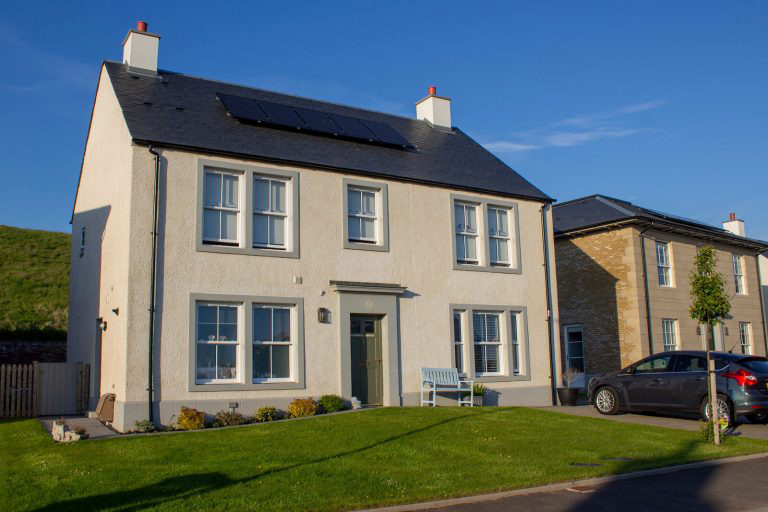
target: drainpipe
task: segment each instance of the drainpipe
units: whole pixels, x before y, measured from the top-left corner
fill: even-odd
[[[759,251],[755,256],[755,260],[757,268],[758,282],[759,295],[760,299],[761,315],[763,326],[764,341],[765,345],[766,353],[768,356],[768,326],[766,326],[766,318],[764,301],[762,285],[762,278],[760,268],[760,263],[759,259],[761,254]]]
[[[548,242],[547,217],[547,213],[550,208],[549,204],[541,207],[542,221],[542,232],[546,291],[547,309],[547,318],[549,345],[550,371],[551,397],[553,406],[557,406],[556,384],[556,367],[554,347],[554,327],[552,307],[552,295],[550,273],[550,254]]]
[[[156,290],[157,236],[158,216],[159,188],[159,176],[160,154],[150,145],[148,150],[154,157],[154,184],[153,207],[153,224],[151,248],[150,302],[149,313],[148,348],[148,420],[154,424],[153,403],[153,381],[154,337]]]
[[[641,250],[642,263],[646,309],[648,335],[649,355],[653,355],[653,344],[652,325],[651,310],[648,277],[645,245],[644,238],[650,238],[643,235],[654,226],[652,221],[649,226],[644,229],[640,232]]]

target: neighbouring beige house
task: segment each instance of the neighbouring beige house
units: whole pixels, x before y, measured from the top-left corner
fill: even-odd
[[[73,238],[68,359],[92,364],[92,408],[102,394],[115,394],[114,428],[124,431],[143,418],[166,424],[185,405],[213,414],[233,406],[247,415],[263,404],[285,408],[291,399],[332,393],[384,406],[419,405],[420,367],[458,368],[467,378],[487,385],[496,404],[552,405],[558,367],[556,287],[550,198],[450,123],[450,100],[431,91],[417,105],[414,119],[184,75],[157,68],[159,37],[141,25],[124,40],[123,62],[105,62],[102,66],[72,219]]]
[[[758,255],[768,248],[768,243],[744,237],[744,222],[734,216],[720,228],[640,207],[628,202],[600,195],[595,195],[553,205],[562,354],[567,367],[577,368],[587,376],[619,369],[643,357],[666,350],[700,350],[705,348],[705,329],[690,317],[689,277],[697,250],[701,245],[712,245],[717,251],[719,271],[725,276],[731,303],[731,312],[715,330],[715,343],[718,350],[766,355],[766,341]]]

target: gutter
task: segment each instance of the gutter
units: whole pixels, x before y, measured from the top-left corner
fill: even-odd
[[[646,237],[645,233],[649,230],[654,227],[654,223],[652,221],[646,228],[641,231],[639,235],[641,243],[641,251],[643,275],[647,321],[648,337],[649,355],[653,355],[653,342],[652,327],[651,310],[647,267],[646,252],[644,239],[652,240],[650,237]]]
[[[758,285],[760,301],[761,313],[761,318],[763,325],[764,342],[767,356],[768,354],[768,326],[766,326],[766,314],[763,294],[762,279],[760,268],[760,263],[759,259],[761,255],[761,251],[755,254],[755,260],[757,268],[758,281]]]
[[[148,420],[154,424],[153,405],[153,378],[154,370],[153,366],[154,354],[154,336],[156,292],[157,239],[159,190],[159,174],[160,154],[150,145],[147,150],[154,156],[154,184],[153,207],[153,222],[151,249],[150,303],[149,312],[148,343]]]
[[[550,374],[551,397],[553,406],[557,406],[557,398],[556,389],[557,385],[556,378],[556,365],[554,345],[555,339],[554,332],[552,290],[552,285],[550,275],[550,254],[548,241],[547,220],[547,213],[552,206],[546,204],[541,208],[542,222],[542,230],[543,248],[546,292],[547,310],[547,320],[549,344]]]

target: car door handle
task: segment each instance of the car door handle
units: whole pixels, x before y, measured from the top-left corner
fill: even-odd
[[[707,380],[706,379],[706,377],[696,377],[696,380],[701,381]]]
[[[661,378],[653,378],[652,381],[655,382],[662,382],[665,380]]]

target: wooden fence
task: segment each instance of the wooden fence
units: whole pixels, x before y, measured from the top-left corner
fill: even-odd
[[[90,365],[81,363],[34,363],[23,365],[0,365],[0,417],[32,417],[40,415],[62,415],[83,414],[89,409]]]
[[[0,365],[0,417],[29,417],[36,416],[37,406],[37,389],[34,384],[39,371],[38,363],[26,364]]]

